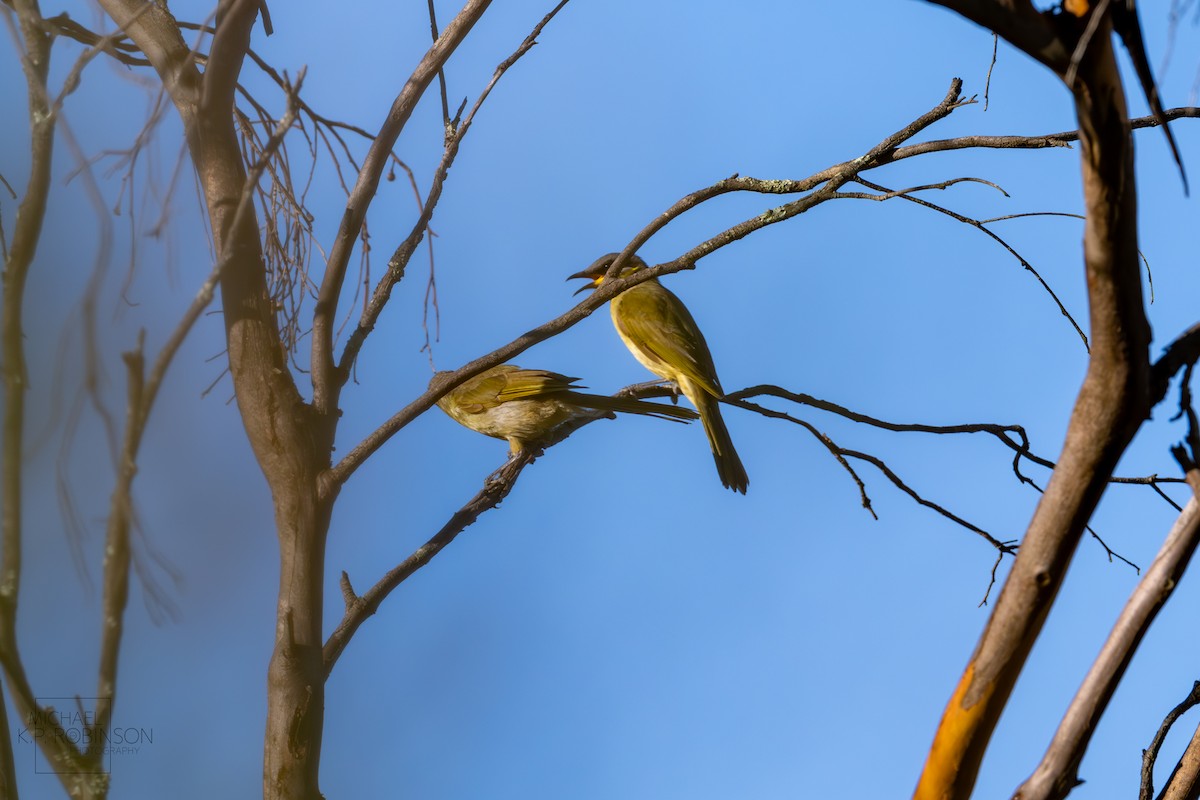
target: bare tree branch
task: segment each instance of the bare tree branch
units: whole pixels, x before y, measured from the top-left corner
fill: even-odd
[[[931,110],[886,139],[859,159],[843,164],[844,171],[817,180],[812,185],[826,184],[813,194],[763,213],[732,227],[693,248],[672,261],[638,271],[627,277],[606,281],[570,311],[529,331],[508,344],[459,368],[437,391],[427,391],[400,410],[357,445],[329,472],[328,479],[333,485],[340,485],[393,435],[434,404],[440,397],[471,377],[512,358],[535,344],[570,328],[622,291],[644,281],[693,267],[699,259],[761,228],[789,219],[828,199],[860,170],[868,169],[900,142],[915,135],[963,104],[959,97],[961,81],[955,79],[943,100]],[[735,176],[711,187],[691,194],[679,201],[634,237],[611,268],[619,270],[620,263],[671,220],[706,200],[731,191],[793,192],[794,182],[777,182],[739,179]]]
[[[814,397],[805,393],[793,392],[774,385],[760,384],[727,394],[725,400],[732,401],[759,396],[772,396],[832,413],[852,421],[889,431],[940,434],[985,433],[994,437],[1014,453],[1014,473],[1021,482],[1032,484],[1031,480],[1019,470],[1021,459],[1053,471],[1057,463],[1034,453],[1025,430],[1021,425],[1001,425],[993,423],[973,423],[950,425],[934,425],[919,423],[897,423],[879,419],[850,409],[833,402]],[[1159,484],[1185,483],[1187,479],[1155,474],[1146,476],[1112,476],[1110,483],[1151,486],[1178,511],[1183,510],[1158,489]]]
[[[863,505],[875,516],[861,480],[845,459],[852,458],[872,464],[895,486],[919,504],[932,510],[958,525],[977,534],[1003,554],[1011,554],[1017,552],[1013,542],[1002,542],[989,534],[981,528],[949,511],[942,506],[923,497],[909,486],[879,457],[839,446],[809,423],[782,412],[775,411],[740,398],[751,395],[751,389],[726,395],[723,402],[773,418],[779,418],[805,427],[835,455],[858,484],[863,498]]]
[[[440,68],[438,72],[439,87],[443,118],[443,123],[446,129],[445,135],[448,139],[452,133],[447,94],[447,88],[444,68]],[[428,11],[430,22],[432,42],[436,43],[439,37],[434,0],[428,0]]]
[[[1079,130],[1036,136],[966,136],[948,140],[936,140],[898,148],[891,156],[892,162],[932,152],[946,152],[955,150],[975,148],[1012,149],[1037,149],[1061,147],[1069,147],[1080,138]],[[1200,107],[1183,107],[1166,110],[1163,116],[1168,120],[1200,117]],[[1161,123],[1152,115],[1129,120],[1132,129],[1155,128]]]
[[[1152,367],[1152,401],[1156,406],[1166,395],[1170,380],[1180,369],[1196,364],[1200,357],[1200,323],[1197,323],[1168,345],[1163,355]]]
[[[25,424],[25,392],[29,383],[24,353],[23,302],[28,274],[38,247],[50,188],[55,125],[48,103],[47,77],[50,66],[51,39],[43,28],[40,10],[35,0],[13,0],[17,24],[6,10],[3,16],[18,46],[22,71],[26,80],[30,139],[30,173],[18,210],[10,248],[4,266],[4,287],[0,323],[4,391],[3,440],[0,462],[0,598],[0,658],[19,719],[27,719],[40,712],[19,653],[16,628],[22,566],[23,515],[22,510],[22,462]],[[0,735],[0,791],[9,798],[18,796],[10,735],[6,725]],[[68,767],[72,754],[63,746],[39,742],[49,761],[57,767]],[[7,714],[0,695],[0,712]]]
[[[874,510],[864,482],[846,458],[846,451],[834,442],[832,438],[809,423],[784,412],[778,411],[741,399],[746,396],[753,396],[744,391],[727,394],[723,399],[723,402],[752,411],[768,418],[784,420],[804,427],[830,452],[855,483],[859,491],[862,507],[870,513],[873,519],[878,520],[878,516]]]
[[[941,103],[858,158],[833,166],[802,180],[766,180],[735,175],[681,198],[634,237],[613,265],[612,272],[620,269],[620,263],[672,220],[712,198],[738,191],[769,194],[786,194],[814,191],[808,196],[767,211],[730,228],[672,260],[622,279],[609,279],[573,309],[533,329],[504,346],[461,367],[444,387],[447,392],[476,374],[511,359],[528,348],[573,326],[620,292],[642,281],[693,268],[699,259],[763,227],[789,219],[834,196],[842,185],[857,178],[859,173],[919,153],[899,145],[968,101],[958,99],[962,81],[955,80]],[[387,440],[435,403],[440,395],[428,391],[404,407],[353,448],[333,468],[328,477],[332,484],[340,485]],[[1044,137],[969,137],[926,143],[920,153],[980,146],[1017,148],[1046,146]],[[364,323],[353,333],[338,367],[344,372],[353,361],[346,356],[356,352],[370,328]],[[1052,136],[1078,138],[1078,132]],[[401,245],[410,256],[414,246]],[[390,279],[393,286],[399,275]],[[1145,124],[1154,125],[1152,117]]]
[[[341,654],[363,622],[377,611],[384,599],[405,580],[428,563],[481,515],[497,506],[511,491],[524,468],[550,448],[562,442],[582,427],[598,420],[612,417],[611,412],[591,411],[580,414],[555,428],[545,439],[514,455],[484,481],[484,487],[449,518],[438,532],[402,562],[389,571],[361,596],[355,595],[348,574],[342,572],[341,585],[345,607],[343,618],[327,639],[323,648],[324,673],[327,679]],[[641,398],[671,395],[671,391],[658,384],[639,384],[622,389],[617,396]]]
[[[1200,539],[1200,502],[1194,496],[1177,519],[1155,559],[1138,583],[1114,625],[1110,634],[1067,710],[1041,762],[1029,777],[1017,790],[1014,797],[1023,800],[1038,798],[1064,798],[1079,781],[1077,770],[1097,725],[1142,639],[1159,612],[1169,599],[1187,567]],[[1141,800],[1150,800],[1151,794],[1144,772]],[[1200,487],[1200,472],[1195,480]]]
[[[190,106],[198,97],[201,79],[177,25],[167,6],[148,0],[99,0],[100,5],[114,21],[119,29],[127,31],[133,42],[152,64],[163,81],[164,87],[184,116],[185,128],[192,123],[194,115]]]
[[[364,160],[330,253],[314,311],[312,361],[313,404],[318,413],[328,414],[336,403],[335,363],[333,356],[333,323],[351,252],[396,140],[428,86],[490,4],[492,0],[469,0],[427,52],[402,89]]]
[[[338,362],[338,370],[342,384],[348,379],[352,367],[367,337],[373,329],[389,298],[393,288],[402,278],[412,256],[423,237],[439,200],[449,170],[457,156],[461,144],[481,107],[506,71],[531,49],[544,28],[569,1],[561,0],[533,29],[514,53],[497,67],[489,83],[481,93],[468,115],[452,130],[448,130],[444,152],[420,215],[406,238],[396,249],[388,263],[388,270],[376,286],[356,328],[352,333]]]
[[[1197,800],[1200,796],[1200,727],[1198,727],[1188,745],[1176,765],[1163,790],[1159,795],[1158,800]]]
[[[1153,770],[1162,745],[1171,728],[1180,717],[1193,707],[1200,704],[1200,681],[1195,681],[1189,695],[1167,714],[1147,749],[1143,750],[1143,758],[1139,796],[1139,800],[1150,800],[1154,797],[1153,788]],[[1180,768],[1184,763],[1187,752],[1169,778],[1163,797],[1167,796],[1169,789],[1182,779]]]
[[[874,200],[883,200],[898,197],[936,211],[979,230],[994,240],[1012,255],[1038,282],[1055,303],[1061,314],[1069,321],[1084,345],[1085,349],[1089,347],[1087,336],[1073,316],[1069,313],[1062,301],[1032,264],[1004,239],[988,228],[984,223],[923,199],[909,195],[912,190],[896,192],[859,177],[854,181],[883,194],[876,196],[865,196]]]

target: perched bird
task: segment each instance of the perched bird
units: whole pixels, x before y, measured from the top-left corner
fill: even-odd
[[[683,394],[696,406],[705,429],[721,481],[725,487],[745,494],[749,481],[720,412],[718,401],[724,397],[709,348],[693,317],[679,298],[661,285],[657,279],[650,279],[622,292],[611,300],[610,309],[614,325],[619,335],[636,359],[656,375],[676,383]],[[586,279],[591,282],[578,291],[598,287],[619,254],[611,253],[600,258],[585,270],[569,277]],[[646,267],[646,263],[635,254],[627,260],[620,277]]]
[[[507,440],[513,455],[525,449],[529,443],[542,438],[557,426],[589,409],[640,414],[684,422],[696,419],[699,415],[688,409],[629,398],[596,395],[575,391],[577,379],[549,371],[527,369],[504,363],[468,380],[442,397],[437,404],[449,416],[466,427],[489,436]],[[431,390],[444,385],[451,372],[437,372],[430,381]]]

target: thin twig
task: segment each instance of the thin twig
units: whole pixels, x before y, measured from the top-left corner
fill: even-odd
[[[855,181],[884,195],[875,199],[886,199],[896,196],[943,214],[979,230],[998,243],[1020,263],[1024,269],[1031,273],[1055,303],[1062,315],[1066,317],[1080,338],[1085,348],[1090,350],[1087,336],[1055,292],[1032,264],[1004,239],[988,228],[982,222],[920,198],[901,193],[897,193],[859,177]]]
[[[508,360],[532,346],[575,325],[617,294],[644,281],[695,267],[696,262],[705,256],[764,227],[789,219],[828,199],[858,172],[875,166],[902,142],[971,101],[959,99],[961,81],[954,79],[946,95],[935,107],[884,140],[861,157],[841,165],[841,172],[828,170],[804,181],[810,187],[826,183],[824,187],[808,196],[763,213],[730,228],[695,247],[671,261],[637,271],[626,277],[608,280],[566,313],[529,331],[506,345],[461,367],[436,391],[426,391],[375,429],[334,466],[326,477],[335,485],[340,485],[392,436],[433,405],[440,397],[471,377]],[[614,264],[613,269],[672,219],[708,199],[733,191],[757,191],[769,193],[792,193],[796,182],[743,179],[734,176],[708,188],[692,193],[676,203],[633,238]],[[353,362],[347,360],[354,337],[353,333],[341,363],[343,369]]]
[[[439,85],[444,127],[444,136],[448,139],[453,133],[447,98],[447,88],[444,67],[439,69],[437,74]],[[428,13],[430,22],[432,41],[436,43],[439,36],[434,0],[428,0]]]
[[[993,32],[993,50],[987,73],[985,80],[984,101],[983,110],[986,112],[989,106],[990,83],[993,70],[997,62],[998,46],[999,35]]]
[[[339,299],[351,253],[358,238],[369,205],[373,198],[395,142],[430,83],[490,4],[491,0],[469,0],[422,59],[393,103],[386,120],[369,150],[347,203],[328,261],[314,309],[311,364],[314,407],[319,414],[332,413],[337,397],[336,367],[333,354],[333,326]]]
[[[439,200],[450,168],[454,162],[462,142],[469,131],[475,117],[505,72],[531,49],[544,28],[569,1],[561,0],[532,30],[519,47],[496,68],[491,79],[475,102],[467,117],[460,122],[447,140],[442,158],[436,171],[421,213],[406,238],[396,249],[388,262],[388,270],[380,279],[356,329],[352,332],[338,361],[337,369],[342,385],[348,380],[351,369],[366,339],[374,327],[389,299],[392,290],[403,277],[412,256],[424,235]]]

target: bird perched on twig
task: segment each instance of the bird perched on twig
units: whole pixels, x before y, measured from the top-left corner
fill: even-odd
[[[680,422],[696,419],[699,415],[691,410],[630,398],[596,395],[577,391],[576,378],[545,370],[525,369],[509,363],[486,371],[466,381],[442,397],[437,404],[449,416],[466,427],[492,437],[508,440],[512,455],[527,449],[529,443],[542,439],[557,426],[589,410],[642,414]],[[445,384],[451,372],[437,372],[428,386],[434,390]]]
[[[745,494],[749,481],[720,412],[719,402],[724,396],[708,346],[691,314],[679,298],[660,284],[657,279],[650,279],[618,294],[610,303],[611,316],[618,334],[636,359],[657,376],[674,382],[699,412],[722,483],[725,487]],[[583,278],[590,282],[578,291],[599,287],[619,254],[611,253],[600,258],[586,269],[573,275],[568,279]],[[632,255],[627,259],[619,277],[624,277],[647,266],[640,257]]]

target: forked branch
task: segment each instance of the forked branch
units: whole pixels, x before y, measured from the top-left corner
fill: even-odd
[[[1182,715],[1200,703],[1200,681],[1195,681],[1189,695],[1167,714],[1147,749],[1143,750],[1143,756],[1139,794],[1139,800],[1154,800],[1153,782],[1153,774],[1158,755],[1169,731]],[[1195,757],[1193,750],[1197,741],[1194,737],[1168,780],[1161,798],[1174,798],[1180,800],[1185,796],[1195,796],[1196,768]]]
[[[328,258],[325,272],[314,309],[312,359],[313,404],[319,414],[329,414],[336,403],[337,381],[333,351],[333,331],[337,308],[351,253],[395,142],[429,85],[489,6],[492,0],[469,0],[426,53],[395,100],[361,167]]]
[[[1153,562],[1139,581],[1115,623],[1107,639],[1066,712],[1040,764],[1013,796],[1020,800],[1061,800],[1080,782],[1076,772],[1099,721],[1143,638],[1159,612],[1169,599],[1187,567],[1200,541],[1200,503],[1194,495],[1177,519]],[[1188,478],[1200,490],[1200,472],[1193,469]],[[1145,782],[1141,797],[1146,800],[1150,797]]]
[[[384,599],[406,579],[429,562],[467,527],[472,524],[484,513],[496,507],[511,491],[524,469],[547,450],[563,441],[581,428],[598,420],[613,417],[609,412],[592,411],[580,414],[556,428],[543,440],[509,458],[500,468],[485,479],[482,489],[449,518],[438,532],[403,561],[388,572],[360,597],[354,593],[348,576],[343,571],[341,583],[345,607],[343,618],[324,644],[323,653],[326,680],[340,655],[363,622],[377,611]],[[664,396],[671,393],[658,384],[640,384],[623,389],[618,395],[625,397],[642,398]]]

